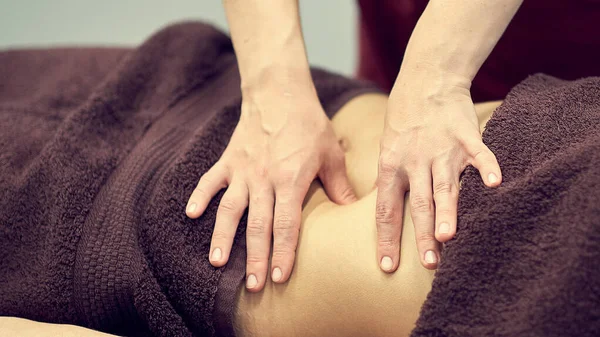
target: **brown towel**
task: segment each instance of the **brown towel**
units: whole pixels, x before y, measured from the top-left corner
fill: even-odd
[[[213,200],[205,215],[197,220],[190,220],[184,214],[186,202],[201,175],[220,157],[238,120],[241,100],[237,67],[229,38],[212,27],[197,23],[185,23],[164,28],[136,49],[70,49],[7,51],[0,53],[0,315],[18,316],[40,321],[75,324],[122,335],[197,336],[232,335],[231,318],[236,291],[243,281],[245,266],[244,222],[240,225],[230,263],[222,269],[213,268],[208,261],[208,252],[218,199]],[[374,89],[369,85],[320,71],[312,71],[322,105],[330,115],[353,96]]]
[[[484,141],[496,155],[503,171],[503,183],[498,189],[488,189],[482,184],[477,171],[470,167],[465,173],[460,194],[458,232],[456,238],[447,244],[430,294],[422,309],[413,337],[472,336],[600,336],[600,183],[600,78],[590,78],[567,82],[543,75],[537,75],[529,78],[514,88],[489,122],[483,137]]]

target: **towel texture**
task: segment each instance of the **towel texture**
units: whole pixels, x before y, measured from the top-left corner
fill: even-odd
[[[503,171],[503,184],[497,189],[486,189],[475,169],[469,167],[464,175],[459,200],[458,232],[456,238],[447,244],[432,288],[411,337],[474,336],[600,336],[600,234],[600,78],[590,78],[569,82],[543,75],[534,75],[515,87],[491,118],[483,135],[484,141],[496,155]]]
[[[198,23],[183,23],[164,28],[136,49],[69,49],[5,51],[0,54],[0,315],[17,316],[40,321],[74,324],[123,335],[192,336],[232,335],[231,321],[236,292],[244,277],[245,263],[244,221],[239,227],[229,265],[219,270],[208,263],[208,252],[219,196],[209,206],[204,216],[196,220],[188,219],[184,213],[187,200],[198,180],[220,157],[239,118],[241,100],[238,71],[230,39],[210,26]],[[315,70],[313,76],[321,102],[330,116],[354,95],[375,90],[370,85]]]

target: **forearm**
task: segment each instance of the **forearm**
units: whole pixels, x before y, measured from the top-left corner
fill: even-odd
[[[416,73],[418,77],[439,78],[438,81],[447,81],[468,88],[472,80],[498,41],[522,2],[522,0],[431,0],[428,5],[413,32],[406,51],[399,78],[400,82],[404,72],[408,76],[412,76]]]
[[[223,0],[224,5],[228,20],[232,39],[238,60],[242,84],[242,88],[245,93],[266,85],[283,88],[288,91],[312,89],[312,82],[300,24],[298,4],[298,0],[280,0],[276,1],[254,0]]]

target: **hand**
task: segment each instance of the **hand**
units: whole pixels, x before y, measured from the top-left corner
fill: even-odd
[[[501,171],[495,156],[482,141],[477,118],[468,85],[439,86],[439,83],[462,83],[439,78],[432,81],[414,78],[405,79],[400,77],[390,96],[381,146],[377,184],[378,188],[376,215],[378,238],[378,260],[383,271],[394,272],[399,266],[399,248],[402,226],[405,193],[410,190],[410,207],[421,264],[426,268],[435,269],[439,260],[439,242],[446,242],[454,236],[456,231],[459,176],[468,164],[478,169],[484,183],[490,188],[501,184]]]
[[[247,230],[247,259],[246,286],[251,291],[259,291],[265,286],[272,233],[274,239],[271,275],[273,282],[282,283],[289,278],[294,262],[301,218],[301,209],[304,198],[312,181],[318,176],[330,198],[335,202],[343,204],[353,202],[356,198],[346,174],[344,153],[335,136],[332,127],[317,98],[314,88],[307,93],[288,93],[272,87],[257,94],[244,95],[241,118],[224,153],[218,162],[202,176],[188,203],[186,214],[191,218],[197,218],[202,215],[213,196],[221,189],[227,187],[219,206],[210,249],[210,263],[219,268],[227,263],[237,226],[246,208],[249,207]]]

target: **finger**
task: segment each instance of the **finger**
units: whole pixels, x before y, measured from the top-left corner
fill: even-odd
[[[477,168],[484,183],[489,187],[496,187],[500,185],[502,180],[501,170],[495,156],[489,148],[479,139],[476,139],[467,144],[467,151],[470,157],[470,164]]]
[[[405,175],[397,175],[394,170],[382,170],[381,164],[380,166],[377,183],[378,190],[377,194],[376,209],[377,245],[377,256],[378,262],[382,271],[390,273],[396,271],[399,265],[400,255],[400,242],[402,233],[404,200],[406,189],[406,182],[407,180]]]
[[[412,218],[414,224],[417,247],[422,265],[428,269],[435,269],[439,260],[439,248],[434,236],[434,206],[432,198],[432,187],[431,168],[428,166],[424,166],[409,176],[410,182],[410,206]]]
[[[282,283],[287,281],[292,272],[299,235],[301,219],[301,208],[302,202],[308,188],[309,182],[307,182],[297,191],[293,192],[291,187],[287,187],[276,189],[275,194],[275,208],[273,228],[273,236],[274,240],[271,275],[273,281],[277,283]]]
[[[335,156],[335,158],[330,160],[323,168],[319,174],[319,177],[328,196],[335,203],[342,205],[349,204],[356,201],[357,199],[356,195],[347,175],[344,154],[340,150],[341,154]]]
[[[250,198],[249,212],[246,232],[247,258],[246,277],[248,290],[253,292],[262,290],[265,284],[268,269],[274,207],[274,198],[273,191],[269,183],[251,187]]]
[[[436,226],[435,237],[440,242],[445,242],[451,239],[456,232],[458,193],[458,178],[459,174],[455,168],[447,162],[439,162],[434,162],[432,169],[433,181],[433,194],[435,205],[435,218]]]
[[[225,265],[227,263],[233,242],[239,222],[244,212],[248,205],[248,190],[246,184],[242,181],[233,180],[221,200],[217,212],[215,225],[212,237],[209,260],[213,266],[218,267]]]
[[[217,192],[226,186],[227,172],[221,165],[217,163],[208,171],[202,176],[188,201],[186,208],[186,212],[187,216],[193,219],[200,217],[205,210],[208,204]]]

